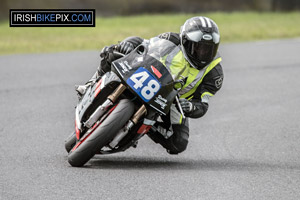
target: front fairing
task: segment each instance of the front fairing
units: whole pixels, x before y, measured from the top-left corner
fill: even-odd
[[[176,80],[183,79],[188,75],[188,70],[187,66],[173,65],[172,67],[169,56],[173,52],[179,52],[180,50],[178,46],[167,40],[161,39],[156,37],[151,39],[147,42],[142,43],[142,44],[129,54],[124,57],[113,62],[113,68],[124,82],[128,85],[132,92],[137,94],[140,99],[149,106],[163,114],[167,114],[174,99],[177,94],[177,90],[174,90],[174,84]],[[151,74],[152,79],[154,79],[159,82],[160,88],[158,92],[149,100],[145,100],[132,86],[133,85],[128,84],[128,80],[132,78],[133,74],[141,71],[145,71]]]

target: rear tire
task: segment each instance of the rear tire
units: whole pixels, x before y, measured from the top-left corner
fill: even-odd
[[[93,133],[81,144],[75,150],[71,150],[68,156],[68,161],[71,166],[78,167],[82,166],[87,162],[98,152],[114,138],[118,132],[132,116],[134,111],[134,105],[131,101],[127,99],[122,99],[116,107],[107,118],[103,121],[101,125],[95,129]]]
[[[70,136],[69,134],[69,136],[65,141],[65,148],[68,153],[69,153],[74,146],[75,146],[76,142],[76,134],[74,131],[73,134],[72,132]]]

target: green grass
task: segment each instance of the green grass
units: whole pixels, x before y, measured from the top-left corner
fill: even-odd
[[[101,18],[96,18],[96,28],[52,28],[48,27],[38,28],[10,28],[7,21],[0,23],[0,54],[31,53],[52,52],[95,49],[99,50],[105,45],[113,44],[129,36],[135,35],[145,38],[149,38],[164,32],[178,32],[185,20],[198,14],[169,14],[167,15],[146,15],[123,17]],[[300,12],[284,13],[263,13],[243,12],[221,13],[208,13],[202,14],[215,20],[219,26],[221,34],[221,39],[223,43],[283,38],[300,37]]]

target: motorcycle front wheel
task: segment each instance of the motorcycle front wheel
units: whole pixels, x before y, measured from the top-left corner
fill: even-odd
[[[114,138],[118,132],[126,123],[130,119],[134,112],[134,104],[130,100],[126,99],[122,99],[115,108],[109,115],[92,133],[92,134],[87,137],[79,146],[77,145],[70,151],[68,157],[68,161],[71,166],[78,167],[82,166],[87,162],[98,152]]]

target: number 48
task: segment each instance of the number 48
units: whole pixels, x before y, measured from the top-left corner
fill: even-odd
[[[160,86],[158,82],[157,81],[153,79],[149,81],[147,85],[144,86],[144,82],[149,78],[149,74],[145,71],[141,72],[134,74],[129,78],[135,83],[133,87],[136,89],[142,88],[141,90],[141,94],[145,99],[150,100],[160,88]]]

